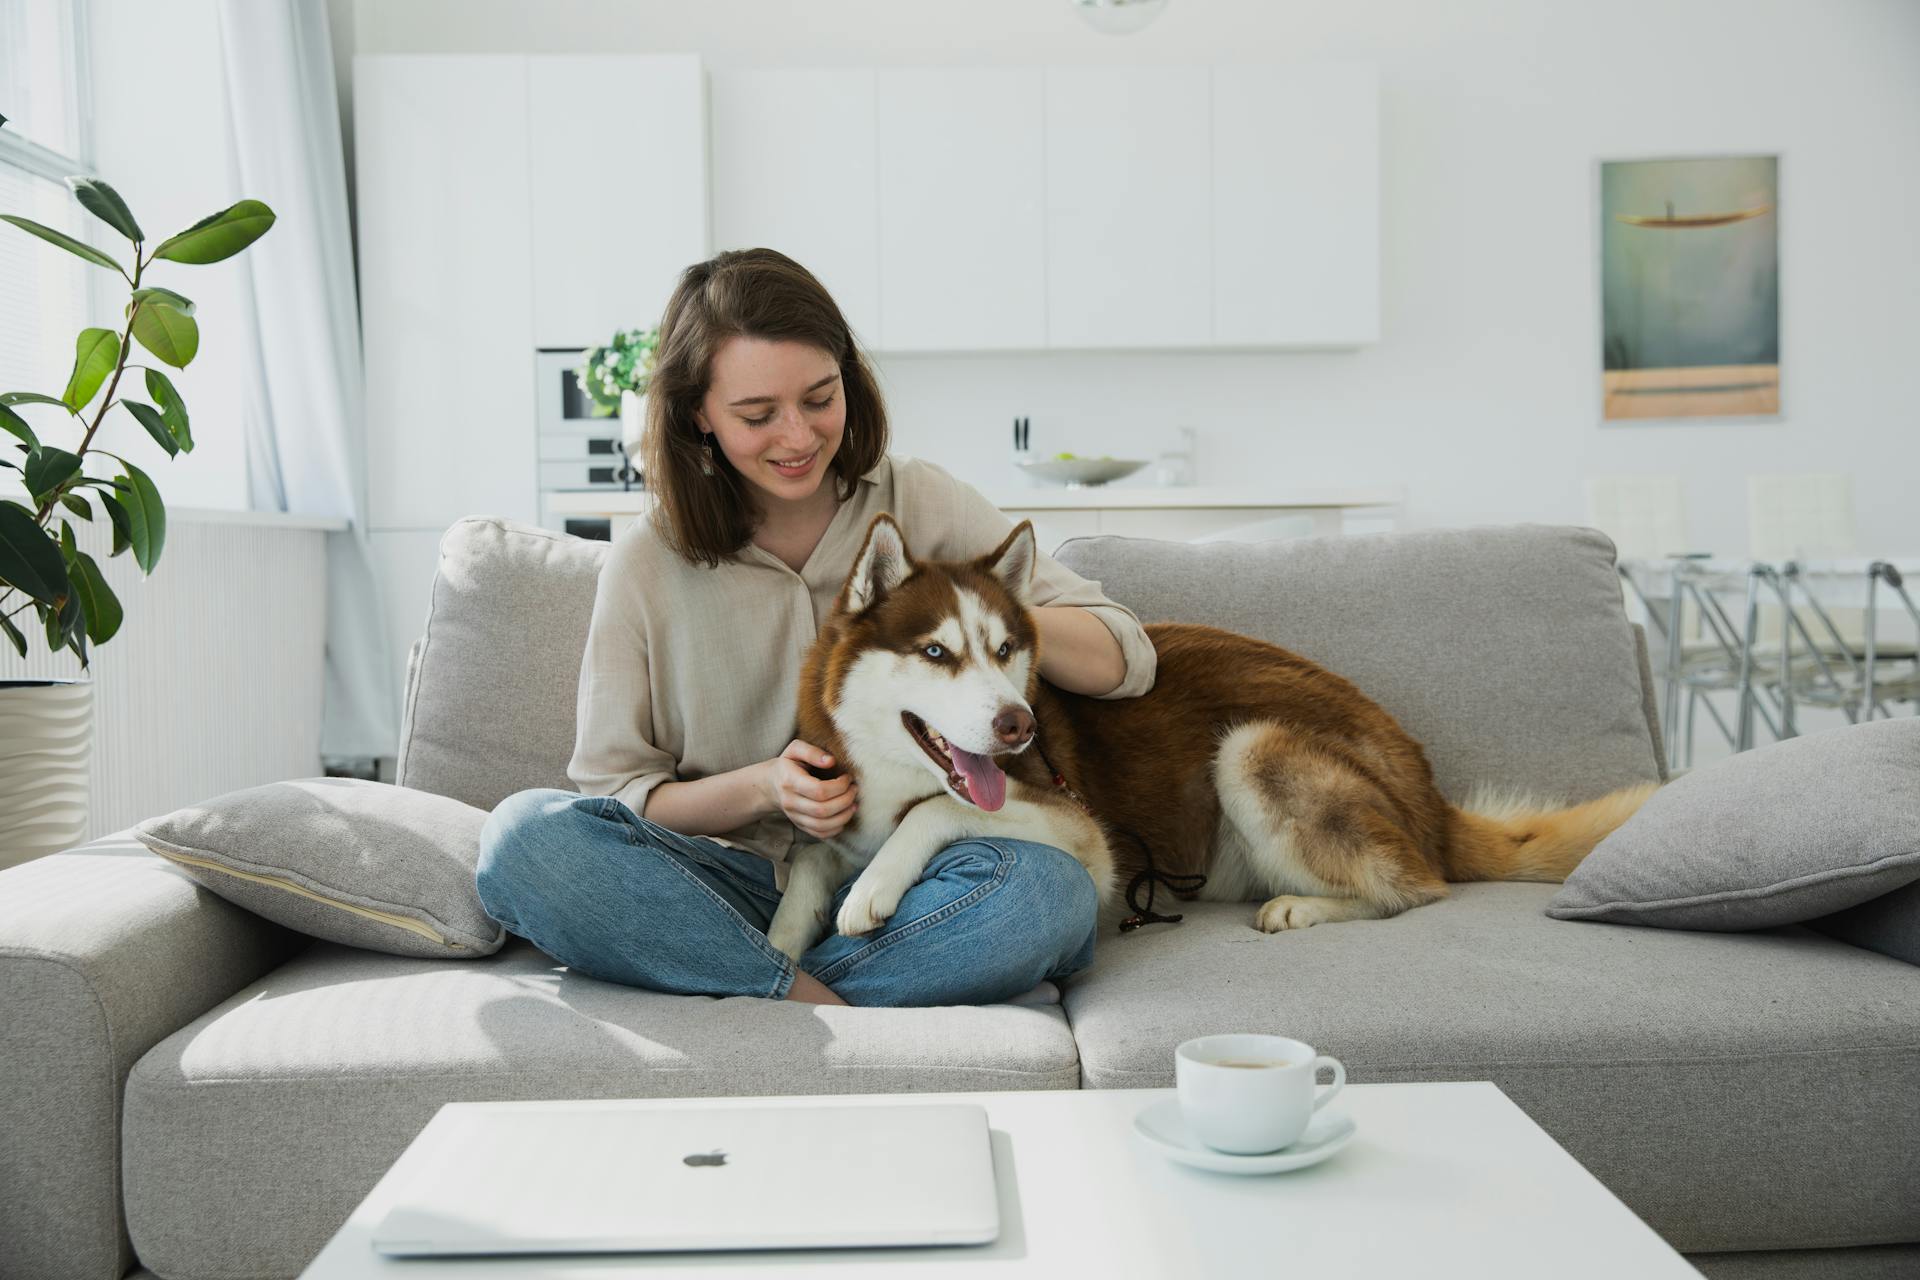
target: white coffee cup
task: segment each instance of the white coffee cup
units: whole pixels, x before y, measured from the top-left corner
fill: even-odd
[[[1176,1084],[1181,1111],[1191,1131],[1208,1147],[1231,1154],[1260,1154],[1278,1150],[1299,1141],[1315,1113],[1345,1087],[1344,1064],[1298,1040],[1263,1034],[1231,1034],[1201,1037],[1180,1043],[1176,1051]],[[1316,1075],[1322,1066],[1333,1070],[1334,1082],[1323,1092],[1317,1092]]]

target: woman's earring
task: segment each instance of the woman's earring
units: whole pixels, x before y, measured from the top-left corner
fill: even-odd
[[[703,445],[701,457],[701,475],[710,477],[716,474],[716,469],[713,462],[712,451],[712,435],[703,435]]]
[[[853,425],[848,424],[845,430],[845,444],[851,447],[855,439],[855,431]]]

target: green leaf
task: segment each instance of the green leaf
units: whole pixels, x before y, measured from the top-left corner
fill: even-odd
[[[134,315],[132,326],[134,336],[146,349],[164,362],[177,368],[185,367],[196,355],[199,337],[197,324],[193,318],[164,303],[150,302],[141,306]]]
[[[11,641],[22,658],[27,657],[27,642],[24,635],[8,616],[0,615],[0,627]]]
[[[138,243],[145,238],[133,216],[123,200],[113,188],[100,179],[77,176],[69,176],[67,183],[79,203],[85,208],[131,241]]]
[[[49,242],[59,246],[89,261],[124,275],[124,270],[117,261],[93,247],[54,229],[15,215],[0,214],[0,221],[9,222]]]
[[[84,497],[76,493],[69,492],[61,496],[60,500],[61,504],[85,520],[92,521],[94,517],[91,506]]]
[[[56,651],[67,646],[75,628],[81,621],[81,605],[77,594],[69,586],[57,606],[50,607],[44,615],[47,641],[50,650]]]
[[[0,430],[5,430],[16,436],[30,448],[36,448],[39,444],[37,437],[25,420],[4,405],[0,405]]]
[[[86,634],[96,645],[105,643],[115,635],[123,622],[123,607],[105,580],[95,560],[88,553],[75,550],[72,557],[71,576],[76,593],[80,598],[86,622]]]
[[[32,599],[51,605],[70,593],[70,586],[62,558],[53,542],[31,513],[17,503],[0,503],[0,581],[23,592]]]
[[[0,394],[0,405],[8,406],[25,403],[41,403],[60,406],[71,414],[76,413],[64,400],[39,393],[21,391]]]
[[[173,436],[183,451],[191,452],[194,446],[186,406],[169,379],[161,371],[148,369],[146,373],[146,384],[149,395],[153,398]]]
[[[49,494],[64,484],[80,471],[81,461],[78,456],[56,447],[44,445],[28,454],[24,470],[25,480],[29,491],[37,502],[43,502]]]
[[[266,232],[274,223],[276,216],[268,206],[257,200],[245,199],[216,214],[211,215],[162,243],[154,252],[153,257],[189,264],[206,264],[220,261],[241,251]]]
[[[128,485],[122,498],[129,520],[128,536],[137,561],[145,573],[150,574],[160,558],[166,535],[166,513],[158,491],[146,473],[131,463],[121,460],[126,468]]]
[[[185,314],[192,315],[195,311],[195,303],[180,294],[171,290],[159,287],[144,287],[130,294],[129,307],[134,302],[159,301],[171,306]]]
[[[100,500],[107,510],[113,525],[114,535],[110,557],[116,557],[128,549],[131,543],[132,518],[125,505],[111,492],[104,492],[100,495]]]
[[[135,416],[148,433],[171,457],[176,455],[179,448],[167,423],[161,413],[152,406],[136,401],[120,400],[119,403]]]
[[[112,330],[101,328],[89,328],[82,331],[76,341],[76,356],[73,371],[62,399],[76,413],[88,404],[118,363],[120,336]]]

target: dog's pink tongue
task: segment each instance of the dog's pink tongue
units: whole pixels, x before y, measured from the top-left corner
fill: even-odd
[[[999,810],[1005,802],[1006,776],[989,756],[971,753],[950,744],[952,758],[966,781],[969,795],[978,808],[990,812]]]

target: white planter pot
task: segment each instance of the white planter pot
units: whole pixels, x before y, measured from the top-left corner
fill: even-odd
[[[637,461],[640,457],[641,441],[645,424],[645,397],[630,390],[622,390],[620,416],[621,417],[623,441],[629,457]]]
[[[57,680],[0,682],[0,869],[84,843],[87,831],[93,697],[91,680],[61,679]]]

